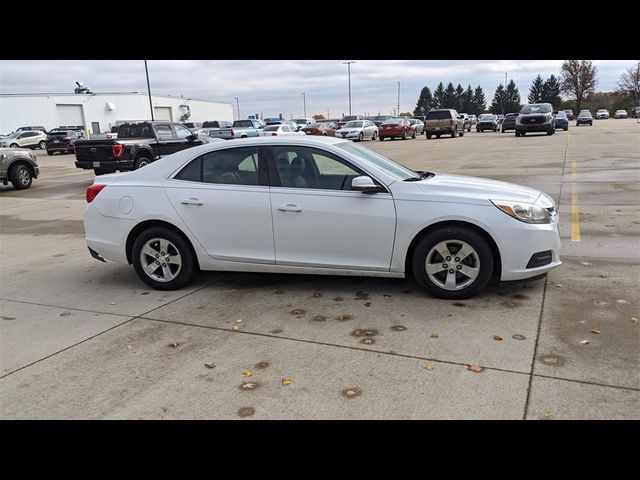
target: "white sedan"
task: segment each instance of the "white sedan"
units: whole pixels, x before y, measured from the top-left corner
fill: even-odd
[[[258,132],[258,136],[302,136],[306,135],[303,131],[298,131],[295,127],[285,124],[278,124],[276,125],[268,125]]]
[[[378,127],[370,120],[355,120],[347,122],[341,129],[335,131],[335,137],[358,141],[362,141],[366,139],[376,140],[379,133]]]
[[[86,192],[88,204],[83,217],[87,244],[93,258],[132,265],[141,280],[155,289],[175,290],[191,282],[198,269],[206,270],[390,277],[403,278],[409,270],[426,290],[436,296],[449,299],[467,298],[484,288],[493,276],[506,281],[540,276],[561,264],[557,212],[553,200],[545,194],[527,187],[481,178],[413,171],[377,153],[348,141],[327,137],[264,137],[202,145],[173,154],[136,171],[98,176]]]

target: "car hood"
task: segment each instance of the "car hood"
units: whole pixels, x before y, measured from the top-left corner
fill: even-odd
[[[532,203],[536,201],[542,192],[532,188],[500,181],[475,177],[445,174],[436,174],[435,176],[415,183],[422,195],[431,196],[429,200],[462,203],[487,204],[488,200],[499,200]]]

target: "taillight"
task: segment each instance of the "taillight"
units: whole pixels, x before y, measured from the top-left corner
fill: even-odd
[[[233,137],[234,137],[234,133],[233,129],[230,129],[229,132],[230,132],[230,136]]]
[[[119,144],[115,145],[112,145],[112,156],[115,157],[120,157],[122,154],[124,150],[124,146]]]
[[[453,126],[454,124],[454,122],[451,118],[450,122],[450,126]]]
[[[277,136],[277,134],[278,133],[274,132],[270,135],[273,136]]]
[[[86,191],[86,197],[87,203],[91,203],[96,197],[99,193],[106,185],[102,184],[94,184],[89,187]]]

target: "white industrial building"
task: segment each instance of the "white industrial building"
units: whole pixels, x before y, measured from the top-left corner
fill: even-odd
[[[130,120],[147,120],[151,118],[148,94],[137,92],[126,93],[84,93],[68,94],[64,93],[20,94],[0,94],[0,133],[9,133],[22,126],[44,126],[47,130],[61,126],[83,125],[87,136],[96,133],[108,132],[118,122]],[[233,121],[233,108],[231,103],[181,98],[168,96],[152,95],[151,100],[153,104],[155,119],[182,122],[202,122],[210,120],[222,120]]]

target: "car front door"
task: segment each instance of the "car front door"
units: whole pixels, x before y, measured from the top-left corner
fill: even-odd
[[[228,148],[204,154],[194,159],[171,179],[164,181],[164,188],[176,212],[208,255],[216,260],[270,264],[274,264],[275,258],[270,199],[266,168],[262,146]]]
[[[173,124],[173,127],[176,139],[176,143],[174,144],[172,153],[203,144],[202,140],[193,137],[193,133],[187,128],[182,125],[178,124]],[[187,139],[191,137],[191,140]]]
[[[389,271],[395,233],[396,217],[393,198],[390,193],[365,194],[350,189],[352,179],[366,173],[346,160],[320,148],[290,145],[269,147],[271,198],[276,257],[276,264],[280,265],[380,271]]]
[[[165,156],[175,152],[177,140],[175,136],[174,132],[169,123],[162,123],[158,124],[155,124],[153,128],[155,129],[158,142],[158,149],[157,156]]]

